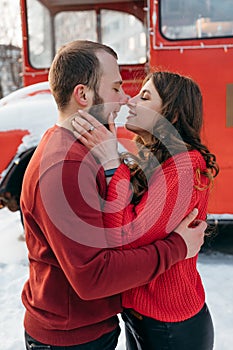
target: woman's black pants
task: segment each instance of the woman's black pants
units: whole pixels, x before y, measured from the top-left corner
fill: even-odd
[[[212,320],[206,303],[199,313],[191,318],[181,322],[161,322],[151,318],[143,316],[130,309],[125,309],[122,314],[122,318],[125,322],[126,344],[126,349],[129,350],[213,350],[213,345],[214,333]]]

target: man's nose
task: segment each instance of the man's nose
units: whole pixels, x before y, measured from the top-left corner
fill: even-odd
[[[126,105],[130,97],[129,95],[126,95],[122,87],[121,89],[121,93],[120,104],[124,105],[125,103]]]

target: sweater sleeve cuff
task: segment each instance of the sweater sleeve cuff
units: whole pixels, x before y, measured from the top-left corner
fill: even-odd
[[[170,242],[170,246],[173,246],[174,244],[174,249],[172,255],[173,259],[173,264],[177,262],[185,259],[188,251],[187,246],[182,236],[175,232],[172,232],[167,238],[166,240]],[[177,248],[178,246],[178,250]]]
[[[113,176],[111,181],[119,181],[119,179],[125,179],[130,180],[130,171],[127,165],[123,163],[121,163],[119,167],[116,170]]]

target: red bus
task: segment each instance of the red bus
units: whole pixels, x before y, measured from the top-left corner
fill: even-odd
[[[208,219],[226,223],[233,223],[233,187],[231,182],[233,177],[233,24],[231,0],[206,0],[202,1],[182,0],[132,0],[20,0],[22,24],[23,46],[23,75],[25,87],[0,100],[0,144],[1,148],[0,171],[0,202],[2,207],[7,204],[6,192],[8,197],[20,196],[22,177],[27,163],[43,132],[56,121],[56,108],[48,86],[48,71],[56,50],[66,42],[78,39],[85,39],[103,42],[114,48],[118,54],[121,73],[124,81],[124,88],[127,94],[132,95],[137,92],[144,76],[155,67],[188,75],[198,82],[203,93],[204,105],[204,118],[203,137],[206,144],[217,156],[217,160],[220,166],[220,173],[216,180],[211,196],[208,211]],[[121,135],[127,132],[124,128],[120,128]]]

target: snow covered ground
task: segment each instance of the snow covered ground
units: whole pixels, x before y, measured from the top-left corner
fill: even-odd
[[[7,350],[24,350],[23,335],[23,318],[24,310],[20,297],[23,284],[27,278],[28,271],[27,264],[27,253],[25,243],[17,239],[23,232],[20,222],[19,213],[12,213],[3,208],[0,212],[0,239],[1,239],[0,252],[0,349]],[[218,253],[205,254],[201,253],[199,259],[199,269],[205,286],[208,304],[213,318],[215,329],[215,350],[231,350],[233,346],[233,266],[233,255],[226,255]],[[124,350],[124,331],[122,331],[117,350]]]

